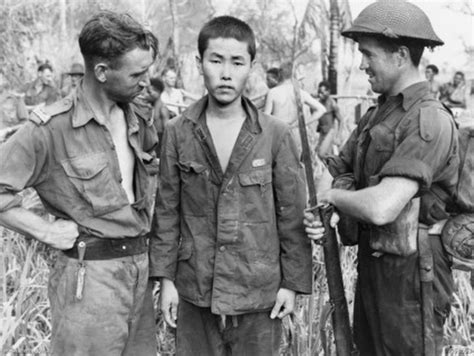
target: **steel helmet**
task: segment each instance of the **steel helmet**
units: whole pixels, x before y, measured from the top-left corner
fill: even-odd
[[[445,44],[435,33],[430,21],[426,14],[417,6],[409,2],[401,0],[384,1],[377,1],[362,10],[349,29],[342,31],[342,35],[357,40],[358,36],[365,34],[376,34],[392,38],[407,38],[419,40],[425,46],[432,47]]]

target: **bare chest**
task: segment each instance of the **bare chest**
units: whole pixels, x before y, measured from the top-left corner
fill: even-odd
[[[135,196],[133,186],[133,177],[135,160],[133,151],[128,142],[128,133],[127,124],[123,112],[114,115],[111,119],[111,124],[107,125],[113,141],[118,161],[122,179],[121,180],[121,184],[126,193],[130,203],[135,202]]]
[[[223,172],[225,172],[238,136],[245,118],[239,118],[235,120],[230,120],[208,119],[207,123],[216,151]]]

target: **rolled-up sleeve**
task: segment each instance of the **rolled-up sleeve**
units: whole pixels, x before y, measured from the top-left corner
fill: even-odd
[[[41,129],[31,122],[27,122],[12,136],[4,143],[0,145],[0,212],[16,207],[21,206],[22,200],[18,193],[26,188],[34,186],[39,183],[47,170],[45,166],[47,162],[47,146]]]
[[[434,108],[421,109],[419,116],[419,120],[410,120],[404,133],[404,138],[396,148],[392,156],[384,165],[379,174],[380,179],[387,176],[396,176],[409,178],[418,181],[422,188],[429,188],[434,180],[438,179],[437,175],[444,171],[450,160],[456,156],[457,144],[456,135],[452,135],[455,129],[454,124],[448,113],[442,109]]]
[[[280,261],[282,273],[281,287],[295,291],[299,293],[310,294],[312,290],[312,257],[310,240],[306,236],[303,223],[303,213],[306,203],[306,189],[303,169],[298,159],[298,151],[290,131],[286,131],[274,160],[273,177],[278,231],[280,242]]]
[[[176,142],[175,136],[173,133],[173,128],[167,125],[163,135],[162,149],[160,163],[160,174],[158,180],[158,187],[157,191],[155,217],[150,242],[150,277],[164,277],[171,280],[175,280],[177,266],[178,248],[180,232],[180,181],[177,157]]]

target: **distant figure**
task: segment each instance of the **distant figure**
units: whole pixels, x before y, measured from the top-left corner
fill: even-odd
[[[297,125],[297,107],[294,89],[291,77],[292,73],[292,63],[286,63],[281,66],[280,73],[282,81],[280,84],[271,89],[268,93],[265,105],[264,112],[272,115],[291,125]],[[316,99],[311,96],[308,92],[301,90],[300,92],[302,101],[317,113],[316,117],[320,118],[326,110],[322,104]]]
[[[326,112],[320,117],[317,128],[319,135],[318,144],[316,150],[317,153],[320,158],[324,158],[329,155],[334,154],[333,150],[333,146],[335,142],[336,134],[342,122],[342,120],[339,108],[336,102],[330,95],[330,84],[323,80],[318,86],[318,93],[319,101],[326,107]]]
[[[10,91],[9,83],[2,72],[0,70],[0,143],[10,134],[13,133],[10,129],[24,122],[28,117],[28,113],[22,97],[23,96]]]
[[[298,133],[298,123],[297,106],[294,87],[292,81],[292,63],[286,63],[281,66],[280,71],[282,82],[278,85],[270,90],[267,95],[264,110],[263,110],[265,114],[270,114],[283,121],[293,127],[293,133],[297,146],[301,152],[301,144],[300,137]],[[307,92],[303,90],[300,90],[300,94],[302,103],[307,105],[314,110],[312,117],[318,119],[326,112],[325,108],[318,100],[314,98]]]
[[[435,97],[437,99],[439,98],[440,90],[440,86],[441,86],[437,80],[436,82],[435,76],[439,74],[439,70],[437,66],[433,64],[430,64],[426,67],[425,72],[425,76],[430,86],[430,91]]]
[[[43,63],[38,68],[38,75],[36,79],[32,82],[27,85],[25,91],[25,96],[24,100],[29,110],[38,105],[47,105],[51,104],[60,99],[60,93],[58,89],[54,84],[53,77],[53,70],[52,66],[48,63]]]
[[[65,73],[69,77],[70,81],[61,89],[61,95],[64,97],[71,93],[71,91],[75,89],[79,84],[81,80],[84,75],[84,66],[80,63],[73,63],[69,72]]]
[[[452,109],[466,109],[468,96],[468,91],[465,80],[465,74],[461,71],[457,71],[454,75],[452,82],[447,83],[443,86],[441,90],[440,101],[447,106]]]
[[[279,68],[274,67],[267,70],[266,75],[266,83],[269,89],[271,89],[275,87],[279,84],[281,80],[280,76],[280,72]]]
[[[173,117],[177,116],[183,111],[185,103],[185,98],[188,98],[194,101],[200,98],[198,96],[190,93],[182,89],[176,88],[177,75],[175,70],[172,68],[166,68],[162,74],[163,81],[165,85],[165,89],[161,95],[161,99],[168,109]]]

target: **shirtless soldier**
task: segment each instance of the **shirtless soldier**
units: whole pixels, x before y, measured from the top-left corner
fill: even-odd
[[[0,148],[0,224],[34,238],[61,251],[50,274],[48,289],[52,315],[51,355],[147,355],[156,354],[152,298],[148,275],[148,263],[146,235],[150,230],[157,161],[154,157],[156,134],[152,123],[139,116],[129,103],[144,89],[148,69],[156,57],[158,45],[156,37],[128,15],[102,11],[87,22],[79,36],[79,43],[86,67],[84,77],[76,92],[58,102],[33,112],[29,121]],[[22,207],[18,192],[30,186],[37,191],[47,210],[58,219],[52,222],[47,221]]]

